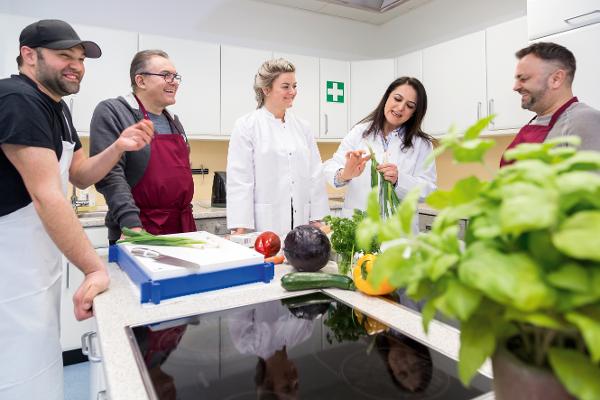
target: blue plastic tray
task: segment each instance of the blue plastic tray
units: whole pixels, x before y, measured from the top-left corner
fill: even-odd
[[[259,282],[269,283],[274,278],[274,264],[270,262],[212,272],[158,280],[152,280],[129,253],[117,245],[111,245],[109,249],[109,262],[116,262],[121,269],[125,271],[140,290],[141,296],[141,303],[150,303],[159,304],[161,300],[197,293],[250,283]]]

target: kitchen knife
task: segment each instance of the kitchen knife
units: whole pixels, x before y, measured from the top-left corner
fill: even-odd
[[[136,247],[131,249],[131,254],[143,257],[150,258],[158,262],[175,266],[186,268],[194,269],[198,269],[200,265],[192,262],[175,257],[163,254],[151,249],[143,247]]]

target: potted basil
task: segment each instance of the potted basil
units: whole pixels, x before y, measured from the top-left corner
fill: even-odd
[[[430,232],[414,235],[410,229],[420,190],[416,189],[405,197],[392,217],[384,221],[380,217],[377,193],[371,193],[366,218],[357,229],[357,243],[365,248],[376,238],[381,242],[388,242],[376,261],[370,278],[375,285],[387,278],[393,286],[402,287],[412,299],[426,301],[422,313],[425,331],[437,312],[461,322],[459,376],[466,385],[488,357],[492,357],[496,399],[538,398],[561,398],[600,399],[600,173],[600,152],[576,151],[579,137],[566,137],[539,144],[523,144],[507,152],[505,157],[517,162],[500,170],[488,182],[471,177],[458,181],[450,191],[435,191],[425,201],[439,211]],[[484,156],[494,141],[478,137],[492,117],[479,120],[461,136],[453,133],[443,138],[434,156],[450,149],[456,162],[484,162]],[[457,238],[458,220],[469,217],[464,243]]]

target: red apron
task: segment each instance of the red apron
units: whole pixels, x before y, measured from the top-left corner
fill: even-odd
[[[548,125],[529,125],[536,117],[532,118],[527,125],[523,126],[505,151],[515,147],[522,143],[542,143],[546,138],[558,119],[567,108],[572,104],[578,101],[577,97],[573,97],[559,108],[552,116]],[[513,163],[515,161],[506,161],[503,156],[500,161],[500,168]]]
[[[151,144],[149,162],[141,179],[132,190],[134,201],[139,209],[142,226],[148,232],[156,235],[196,231],[191,202],[193,197],[194,187],[189,160],[189,150],[182,134],[155,134]],[[140,101],[136,98],[145,119],[149,119],[148,113]]]

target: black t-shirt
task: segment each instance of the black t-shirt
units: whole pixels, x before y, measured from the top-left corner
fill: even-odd
[[[0,144],[13,144],[47,148],[52,149],[59,160],[62,154],[62,140],[75,143],[75,151],[81,148],[81,143],[72,122],[71,115],[64,101],[57,102],[39,90],[34,82],[24,75],[13,75],[9,78],[0,80]],[[31,203],[31,198],[18,171],[7,158],[4,152],[0,150],[0,187],[2,188],[0,196],[0,216],[7,215]]]

